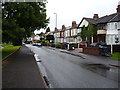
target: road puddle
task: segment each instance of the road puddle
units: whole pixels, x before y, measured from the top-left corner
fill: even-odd
[[[106,70],[110,70],[110,67],[106,65],[102,64],[86,64],[86,66],[87,66],[94,69],[101,69]]]
[[[86,68],[86,69],[98,74],[105,77],[113,80],[118,81],[120,82],[118,79],[118,68],[114,67],[112,67],[109,65],[102,64],[96,63],[83,63],[80,65],[84,68]]]

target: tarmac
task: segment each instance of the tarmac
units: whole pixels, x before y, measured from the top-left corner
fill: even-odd
[[[34,56],[34,54],[28,47],[24,46],[22,46],[18,53],[18,54],[14,55],[16,56],[12,58],[12,60],[5,61],[7,62],[7,66],[6,64],[2,69],[2,86],[3,90],[5,88],[38,88],[36,89],[43,88],[48,88],[46,83],[45,82],[44,77],[43,77],[41,72],[40,71]],[[51,47],[47,47],[50,49],[57,50],[61,52],[73,55],[78,56],[84,59],[88,57],[91,62],[107,64],[107,65],[111,65],[115,66],[120,67],[119,65],[120,61],[109,59],[105,57],[92,56],[87,54],[71,51],[60,49],[53,48]],[[95,59],[97,60],[93,60],[93,58]]]
[[[46,84],[38,67],[36,61],[34,57],[34,53],[31,51],[30,50],[30,49],[25,46],[22,46],[17,55],[16,56],[11,59],[13,60],[6,61],[7,63],[8,64],[3,67],[2,68],[2,89],[11,88],[38,88],[36,89],[41,88],[47,88]]]
[[[49,49],[58,50],[58,51],[72,55],[80,57],[83,59],[89,59],[91,63],[93,62],[94,63],[98,63],[103,64],[107,66],[111,66],[120,68],[120,61],[119,60],[115,60],[108,58],[104,56],[97,56],[83,53],[77,51],[71,50],[72,51],[61,49],[57,49],[52,47],[48,47]]]

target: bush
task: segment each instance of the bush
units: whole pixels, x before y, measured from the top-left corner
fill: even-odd
[[[30,41],[25,41],[24,43],[28,44],[32,43]]]
[[[56,48],[60,48],[63,49],[64,47],[64,45],[62,44],[56,44]]]

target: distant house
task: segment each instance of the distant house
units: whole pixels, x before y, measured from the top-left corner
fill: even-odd
[[[69,36],[70,40],[69,38],[70,41],[68,42],[72,43],[76,43],[77,41],[77,27],[78,27],[76,23],[76,21],[72,21],[72,27],[70,29],[70,38]]]
[[[54,40],[55,44],[60,43],[60,30],[56,28],[55,27],[54,33],[54,37],[55,39]]]
[[[72,26],[65,27],[65,25],[62,25],[62,29],[59,29],[55,28],[54,33],[55,41],[54,39],[55,43],[61,43],[65,42],[70,43],[76,43],[77,41],[77,27],[78,27],[75,20],[74,22],[73,20],[72,25]]]

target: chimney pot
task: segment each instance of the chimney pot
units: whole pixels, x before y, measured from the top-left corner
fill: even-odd
[[[94,14],[93,19],[97,20],[99,18],[98,14]]]
[[[53,31],[58,31],[58,30],[55,26],[55,30]]]
[[[62,30],[66,29],[65,25],[62,25]]]
[[[77,25],[76,22],[77,21],[72,21],[72,27],[75,27]]]
[[[116,10],[117,10],[117,13],[120,13],[120,6],[119,4]]]

